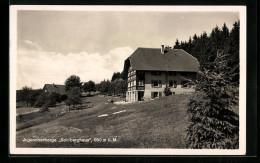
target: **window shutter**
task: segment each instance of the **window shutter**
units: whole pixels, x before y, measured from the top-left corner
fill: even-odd
[[[151,93],[151,97],[153,100],[154,96],[154,93],[152,91]]]
[[[154,83],[152,79],[151,82],[151,86],[154,87]]]
[[[159,97],[162,97],[162,92],[159,92]]]

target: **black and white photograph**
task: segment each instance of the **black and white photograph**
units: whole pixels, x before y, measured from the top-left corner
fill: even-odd
[[[246,6],[32,6],[14,6],[10,6],[10,150],[12,154],[129,154],[188,155],[244,155],[246,150],[246,31]]]

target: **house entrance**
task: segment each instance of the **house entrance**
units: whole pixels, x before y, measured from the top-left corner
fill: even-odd
[[[143,101],[144,93],[143,91],[139,91],[138,94],[138,101]]]

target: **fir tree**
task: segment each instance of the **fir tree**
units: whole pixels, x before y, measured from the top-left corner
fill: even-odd
[[[191,99],[188,105],[188,111],[190,118],[191,123],[187,130],[187,138],[186,143],[189,148],[215,148],[230,149],[234,149],[238,148],[238,115],[232,111],[232,107],[238,105],[238,88],[232,81],[230,75],[231,68],[227,64],[231,58],[229,54],[220,53],[217,57],[213,63],[214,64],[213,69],[204,69],[202,72],[201,70],[199,80],[197,83],[197,88],[198,96],[193,99]]]
[[[175,49],[179,49],[180,48],[180,44],[177,38],[175,44],[173,48]]]

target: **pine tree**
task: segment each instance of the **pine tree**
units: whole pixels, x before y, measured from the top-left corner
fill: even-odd
[[[192,48],[192,41],[190,36],[189,39],[189,40],[187,44],[188,44],[187,47],[187,52],[191,54],[193,46]]]
[[[231,79],[230,74],[232,70],[228,65],[228,63],[231,58],[229,54],[220,53],[217,57],[213,63],[213,69],[204,69],[202,72],[201,70],[199,80],[197,83],[197,88],[198,96],[193,99],[191,99],[188,105],[188,111],[190,118],[191,123],[187,130],[187,138],[186,143],[189,148],[213,148],[234,149],[238,148],[238,127],[239,123],[238,119],[238,115],[232,111],[232,107],[237,106],[238,104],[238,87],[233,83]]]
[[[176,49],[180,49],[180,44],[178,40],[177,38],[175,44],[173,48]]]
[[[228,42],[228,47],[226,48],[228,53],[232,55],[232,58],[230,62],[229,61],[229,66],[231,66],[233,70],[233,74],[235,74],[232,80],[238,84],[239,80],[239,42],[240,44],[239,40],[240,26],[240,22],[238,21],[233,24],[233,27],[230,33],[230,36]]]

